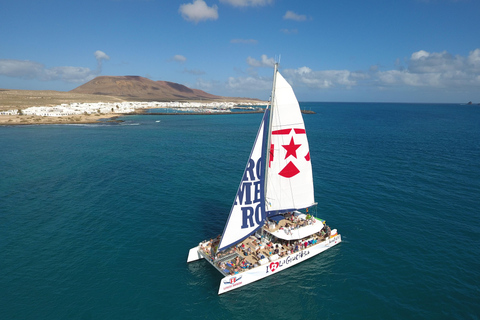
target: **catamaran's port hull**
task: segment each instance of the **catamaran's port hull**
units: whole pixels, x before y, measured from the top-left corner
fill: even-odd
[[[336,245],[341,242],[341,235],[339,234],[333,237],[302,250],[276,260],[270,261],[264,264],[249,270],[233,275],[226,276],[221,280],[218,294],[222,294],[229,291],[236,289],[284,270],[299,263],[319,254],[324,251]],[[187,262],[195,261],[204,258],[198,252],[198,247],[190,249],[190,250]]]
[[[187,259],[187,263],[195,261],[203,258],[203,257],[199,252],[199,246],[198,246],[189,250],[188,258]]]

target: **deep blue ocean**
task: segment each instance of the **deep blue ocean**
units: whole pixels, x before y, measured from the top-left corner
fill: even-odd
[[[222,232],[261,119],[261,114],[219,115],[125,116],[123,124],[15,126],[0,127],[0,319],[401,319],[478,319],[480,315],[480,106],[453,104],[309,103],[300,105],[317,113],[304,115],[310,147],[319,217],[342,234],[343,243],[284,272],[220,296],[216,293],[222,276],[205,261],[186,264],[188,249]]]

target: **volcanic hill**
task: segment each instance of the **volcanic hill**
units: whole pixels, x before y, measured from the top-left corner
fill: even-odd
[[[72,93],[78,93],[102,95],[114,96],[122,98],[126,100],[134,101],[171,101],[194,100],[223,100],[227,98],[210,94],[198,89],[192,89],[180,84],[166,81],[155,81],[139,76],[100,76],[70,91]]]

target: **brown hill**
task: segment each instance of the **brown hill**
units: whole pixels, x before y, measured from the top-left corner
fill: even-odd
[[[213,95],[197,89],[192,89],[180,84],[166,81],[155,81],[139,76],[99,76],[92,80],[70,91],[70,92],[75,93],[106,95],[120,97],[126,100],[145,101],[170,101],[193,100],[212,100],[225,99],[224,97]]]
[[[121,101],[125,100],[119,97],[103,95],[100,98],[98,95],[67,92],[48,90],[27,90],[5,89],[0,89],[0,110],[20,109],[36,106],[50,106],[59,105],[64,103],[87,102],[95,103],[96,102],[113,102]]]

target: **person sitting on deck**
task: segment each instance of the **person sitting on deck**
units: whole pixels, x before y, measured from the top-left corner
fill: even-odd
[[[220,268],[220,269],[226,273],[230,272],[229,271],[227,268],[226,264],[223,262],[222,263],[221,262],[219,266]]]

